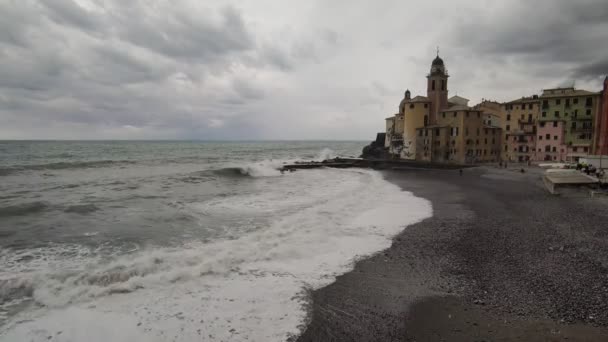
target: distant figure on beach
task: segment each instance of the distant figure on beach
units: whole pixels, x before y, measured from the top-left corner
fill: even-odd
[[[461,168],[459,171],[460,176],[462,176],[463,172],[463,171]]]

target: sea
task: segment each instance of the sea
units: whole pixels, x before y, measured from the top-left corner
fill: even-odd
[[[391,238],[408,226],[432,215],[431,203],[386,181],[380,172],[364,169],[317,169],[280,173],[280,166],[295,161],[318,161],[337,156],[357,158],[366,142],[307,142],[93,141],[0,141],[0,341],[14,342],[27,341],[287,341],[301,333],[308,323],[311,291],[332,283],[336,277],[352,269],[356,261],[391,246]]]

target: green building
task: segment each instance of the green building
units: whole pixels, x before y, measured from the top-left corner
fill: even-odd
[[[591,151],[594,122],[599,107],[600,97],[600,93],[576,89],[572,87],[565,88],[545,89],[540,97],[541,107],[541,114],[539,118],[539,122],[563,122],[563,137],[560,137],[564,142],[567,147],[568,160],[576,160],[580,157],[588,155]]]

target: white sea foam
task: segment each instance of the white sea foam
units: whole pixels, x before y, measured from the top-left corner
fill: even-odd
[[[236,213],[244,209],[246,214],[268,215],[269,225],[236,238],[204,243],[193,242],[180,248],[160,248],[142,251],[105,262],[92,258],[76,267],[69,262],[70,267],[64,268],[54,262],[52,268],[34,267],[27,272],[20,270],[13,275],[28,279],[34,301],[44,305],[43,309],[28,311],[14,318],[0,330],[0,341],[46,341],[50,335],[53,341],[193,341],[283,341],[292,334],[297,334],[305,322],[306,291],[324,286],[334,281],[336,276],[350,270],[356,258],[372,254],[388,247],[392,237],[408,225],[430,216],[432,211],[429,202],[402,191],[396,186],[383,180],[378,172],[359,170],[311,170],[301,171],[281,177],[257,180],[277,185],[267,190],[190,205],[193,212],[202,211],[206,214]]]
[[[325,149],[321,150],[315,159],[315,161],[323,161],[328,159],[332,159],[337,157],[336,153],[332,150],[328,148],[323,148]]]

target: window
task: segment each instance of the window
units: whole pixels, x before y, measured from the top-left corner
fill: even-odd
[[[481,113],[479,112],[477,112],[477,117],[480,118],[481,117]]]
[[[576,129],[576,122],[573,121],[571,124],[571,129]]]
[[[587,109],[586,111],[586,115],[591,115],[591,109]]]
[[[542,152],[542,149],[540,148],[539,147],[538,152]]]
[[[510,121],[511,117],[511,115],[509,114],[507,114],[506,119],[506,121]]]
[[[553,152],[556,152],[557,151],[555,145],[552,149]]]
[[[506,131],[510,131],[510,125],[506,125]]]
[[[593,102],[591,97],[587,97],[586,99],[586,103],[584,104],[588,107],[591,107],[592,106],[592,102]]]
[[[484,130],[484,134],[487,135],[488,135],[488,130],[486,127]]]
[[[558,136],[556,134],[554,137],[554,140],[558,140]]]
[[[410,104],[409,108],[411,109],[415,108],[415,105],[414,104]]]
[[[421,128],[419,131],[418,129],[419,135],[419,136],[423,136],[423,131]]]
[[[575,146],[573,149],[573,152],[577,152],[578,150],[577,146],[576,148]]]
[[[546,117],[546,112],[542,112],[542,117]]]
[[[469,113],[467,110],[466,115],[467,119],[469,117]]]
[[[588,147],[584,147],[583,150],[584,152],[588,152]]]
[[[426,102],[424,105],[424,108],[428,108],[428,104]]]
[[[476,130],[476,135],[479,136],[480,134],[480,130],[478,127]]]
[[[543,108],[547,108],[548,106],[548,100],[543,100],[543,105],[542,103]]]
[[[479,139],[476,139],[476,145],[479,145]]]
[[[553,121],[553,127],[558,127],[558,122],[557,121]]]
[[[443,114],[442,112],[442,117],[445,118],[446,116],[445,111]]]
[[[550,140],[551,136],[550,134],[546,134],[545,137],[547,140]]]
[[[521,117],[522,122],[525,118],[525,114],[521,114],[520,119]]]
[[[488,144],[488,140],[486,137],[484,140],[484,144]]]
[[[555,117],[559,117],[560,116],[560,112],[559,111],[555,111],[554,113]]]
[[[560,105],[561,104],[561,100],[560,99],[556,99],[556,105]]]
[[[573,100],[573,104],[578,104],[578,98],[574,98]]]
[[[570,99],[566,99],[565,105],[567,106],[565,107],[569,107],[570,105]]]
[[[440,130],[438,129],[435,130],[435,135],[438,136],[440,135]]]
[[[545,127],[545,122],[540,122],[540,127]]]
[[[515,135],[513,138],[513,141],[517,141],[517,137]]]
[[[541,135],[539,135],[538,139],[541,140],[543,139],[543,136]]]
[[[505,147],[505,153],[508,149],[508,147],[506,144]]]
[[[459,127],[456,127],[455,132],[457,133],[454,135],[458,136],[459,134]]]
[[[441,90],[444,91],[445,91],[446,87],[445,86],[445,80],[441,80]]]
[[[528,117],[528,122],[532,122],[533,115],[531,114],[529,114]]]
[[[428,124],[428,115],[425,115],[424,118],[424,126],[427,126]]]
[[[545,147],[545,152],[550,152],[550,147],[551,146],[547,145]]]
[[[457,117],[457,112],[454,112],[453,115],[455,117]]]
[[[434,91],[435,89],[435,80],[432,80],[431,85],[431,90]]]
[[[576,108],[574,111],[574,117],[576,118],[578,114],[578,110]]]

